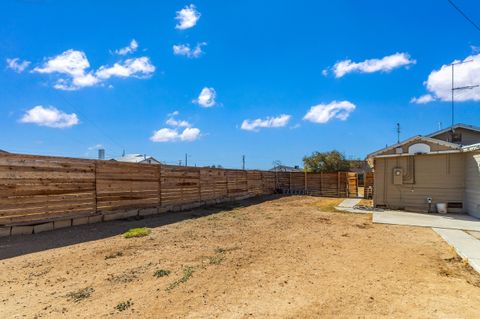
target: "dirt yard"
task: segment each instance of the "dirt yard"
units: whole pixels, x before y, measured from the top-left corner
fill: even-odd
[[[297,196],[244,202],[240,205],[226,204],[212,208],[172,214],[136,221],[120,221],[79,227],[20,238],[0,239],[0,306],[2,318],[321,318],[369,318],[376,317],[403,318],[480,318],[480,277],[458,258],[450,247],[430,229],[371,224],[371,216],[333,212],[331,207],[340,200]],[[121,234],[131,228],[148,226],[152,232],[144,237],[127,239]]]

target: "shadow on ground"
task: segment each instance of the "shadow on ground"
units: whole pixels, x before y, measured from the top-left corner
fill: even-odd
[[[135,218],[83,225],[60,229],[38,234],[4,237],[0,238],[0,260],[56,248],[97,240],[114,236],[121,234],[131,228],[140,227],[146,227],[153,228],[171,224],[185,220],[198,218],[235,209],[249,206],[276,199],[282,197],[282,195],[270,195],[266,196],[261,196],[240,201],[229,202],[178,212],[170,212],[152,216]]]

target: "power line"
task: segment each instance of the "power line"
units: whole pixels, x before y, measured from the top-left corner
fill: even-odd
[[[463,61],[453,62],[451,65],[451,117],[452,127],[454,126],[454,122],[455,110],[454,111],[455,103],[455,92],[459,90],[463,90],[472,89],[477,87],[480,85],[471,85],[459,87],[455,87],[454,78],[454,71],[455,65],[458,65],[466,63],[473,62],[473,60],[466,60],[468,61]]]
[[[58,97],[59,97],[65,101],[76,113],[80,114],[83,119],[83,121],[88,122],[99,132],[114,144],[120,148],[121,149],[126,149],[122,145],[115,140],[108,134],[98,125],[93,121],[84,114],[86,113],[81,112],[78,107],[77,107],[69,100],[62,94],[61,94],[56,91],[54,91]]]
[[[448,1],[463,17],[468,21],[479,31],[480,31],[480,27],[464,13],[458,6],[453,3],[453,1],[449,0]]]

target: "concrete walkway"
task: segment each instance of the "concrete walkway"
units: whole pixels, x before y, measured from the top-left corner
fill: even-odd
[[[361,199],[353,198],[349,198],[344,200],[336,207],[343,208],[352,208],[356,205],[361,201]]]
[[[449,229],[453,229],[473,231],[480,231],[480,220],[469,215],[463,214],[438,214],[416,213],[401,211],[386,210],[382,212],[373,212],[373,222],[376,223],[413,226],[430,227]]]
[[[474,237],[461,230],[450,229],[432,228],[438,234],[448,243],[453,246],[457,253],[464,259],[466,259],[473,269],[480,273],[480,241]]]

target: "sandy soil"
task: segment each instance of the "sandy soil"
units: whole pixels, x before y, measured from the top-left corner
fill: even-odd
[[[374,317],[405,318],[480,318],[480,277],[456,256],[452,249],[430,229],[371,224],[371,216],[332,212],[331,206],[339,200],[297,196],[247,202],[239,206],[228,204],[208,210],[199,210],[137,221],[121,221],[81,227],[14,239],[0,241],[0,304],[1,318],[320,318],[370,318]],[[144,224],[153,230],[144,238],[123,238],[121,232]],[[154,276],[157,270],[171,271],[168,275]]]

